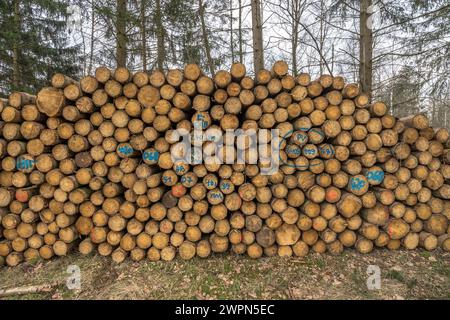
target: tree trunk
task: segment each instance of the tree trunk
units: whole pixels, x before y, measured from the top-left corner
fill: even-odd
[[[214,75],[214,64],[211,56],[211,52],[209,43],[208,38],[206,26],[204,14],[204,9],[203,0],[199,0],[199,13],[201,22],[202,32],[203,41],[207,59],[208,65],[211,75]]]
[[[19,62],[20,56],[20,45],[21,23],[20,4],[20,0],[14,0],[14,22],[15,30],[16,34],[14,38],[13,51],[13,84],[16,90],[18,89],[22,81],[21,82],[20,60]]]
[[[332,44],[332,48],[331,63],[331,71],[334,73],[335,56],[335,48],[334,44]]]
[[[263,46],[262,25],[261,8],[261,4],[260,0],[251,0],[252,20],[253,45],[254,67],[254,71],[256,75],[260,70],[264,69],[264,59]]]
[[[127,6],[127,0],[117,0],[116,5],[116,13],[117,17],[116,20],[117,42],[116,46],[116,53],[117,67],[126,67],[127,53],[127,45],[126,26],[126,22],[127,16],[126,18]]]
[[[175,48],[174,42],[172,38],[169,38],[170,50],[172,53],[172,63],[175,64],[178,62],[177,52]],[[187,42],[183,41],[183,47],[186,47],[186,43]],[[187,62],[191,60],[188,57]]]
[[[29,294],[46,292],[50,292],[55,286],[60,285],[56,283],[54,284],[49,284],[33,286],[28,286],[15,288],[7,289],[1,289],[0,292],[0,297],[5,297],[21,295]]]
[[[363,92],[368,93],[371,97],[372,91],[372,56],[373,34],[370,21],[372,6],[372,0],[360,0],[360,46],[359,50],[360,54],[359,73],[360,84]]]
[[[165,33],[164,28],[162,23],[161,2],[160,0],[156,0],[156,11],[155,15],[156,23],[157,31],[156,29],[157,41],[157,66],[159,70],[163,70],[164,64],[165,49],[164,44],[164,37]]]
[[[295,77],[298,73],[297,58],[297,43],[298,39],[297,35],[294,35],[292,41],[292,66],[293,74]]]
[[[320,3],[320,17],[321,15],[320,24],[320,28],[319,47],[320,54],[323,58],[324,54],[325,30],[324,21],[325,18],[324,15],[324,4],[323,0],[321,0]],[[320,74],[323,74],[324,66],[324,59],[321,58],[319,63],[320,69]]]
[[[234,50],[233,33],[233,0],[230,0],[230,39],[231,57],[232,58],[231,60],[232,64],[234,61]]]
[[[291,42],[292,48],[292,64],[293,76],[297,76],[298,71],[297,58],[298,42],[299,34],[298,30],[299,28],[300,10],[298,1],[296,1],[293,5],[292,11],[293,11],[292,32],[292,38]]]
[[[141,52],[143,67],[143,71],[147,73],[147,54],[146,33],[146,17],[145,12],[146,8],[145,4],[146,0],[141,0],[140,11],[141,34],[141,41],[142,45]]]
[[[242,29],[242,0],[239,0],[239,21],[238,28],[239,46],[239,62],[242,63],[243,63],[243,48]]]
[[[90,33],[91,31],[90,44],[90,52],[89,61],[88,74],[91,74],[92,72],[93,63],[94,49],[94,42],[95,22],[95,5],[93,1],[91,4],[91,28]]]

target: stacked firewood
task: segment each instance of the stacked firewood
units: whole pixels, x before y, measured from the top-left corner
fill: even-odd
[[[49,259],[55,255],[66,255],[71,248],[78,235],[73,225],[77,219],[79,195],[75,192],[69,194],[68,187],[74,183],[71,178],[76,173],[78,168],[70,157],[67,143],[63,141],[63,133],[59,131],[61,122],[56,118],[47,118],[38,109],[35,103],[37,97],[23,93],[14,93],[9,96],[9,101],[4,101],[1,110],[2,127],[1,134],[1,146],[0,197],[2,236],[5,240],[0,243],[0,254],[9,266],[14,266],[24,260],[32,260],[38,257]]]
[[[219,71],[211,79],[196,64],[188,64],[181,70],[130,73],[125,67],[112,70],[102,67],[78,81],[57,73],[51,80],[51,86],[41,90],[36,97],[22,93],[12,93],[8,100],[0,100],[1,123],[0,152],[1,161],[0,182],[0,263],[11,266],[40,257],[47,259],[68,254],[74,247],[85,255],[95,251],[120,263],[129,256],[133,260],[172,260],[178,255],[184,260],[228,251],[256,258],[263,256],[304,256],[310,251],[336,254],[353,247],[361,253],[369,253],[376,247],[434,250],[439,247],[449,252],[450,184],[450,151],[447,147],[449,132],[445,129],[433,129],[425,116],[421,114],[402,119],[393,118],[384,102],[374,102],[354,84],[346,84],[343,78],[324,75],[313,81],[308,74],[289,75],[287,63],[278,60],[271,69],[258,72],[254,78],[247,76],[245,66],[235,62],[229,71]],[[188,144],[182,142],[181,131],[186,133]]]

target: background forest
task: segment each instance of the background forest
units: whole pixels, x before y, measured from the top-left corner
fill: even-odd
[[[448,0],[184,0],[4,0],[0,3],[0,96],[6,96],[13,90],[35,92],[47,83],[53,73],[62,72],[75,78],[91,73],[100,65],[111,67],[126,66],[132,70],[143,70],[179,68],[188,63],[199,63],[208,75],[220,69],[227,69],[233,61],[244,62],[251,73],[262,68],[269,68],[275,60],[287,60],[293,75],[306,71],[316,78],[323,73],[345,76],[348,81],[357,82],[376,99],[385,101],[397,117],[420,112],[428,113],[433,125],[450,127],[450,4]]]

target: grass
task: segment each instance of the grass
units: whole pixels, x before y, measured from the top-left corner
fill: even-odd
[[[357,292],[360,297],[364,299],[368,299],[372,298],[372,297],[371,293],[367,287],[366,281],[367,281],[366,277],[360,272],[358,270],[354,269],[351,274],[351,278],[354,284],[355,291]]]
[[[405,285],[409,288],[407,289],[412,289],[416,284],[417,286],[417,280],[415,279],[407,279],[402,272],[395,270],[390,270],[386,275],[386,277],[390,279],[394,279],[402,283],[407,284]]]
[[[395,251],[379,250],[369,255],[361,255],[351,249],[339,256],[311,254],[304,258],[281,258],[277,257],[254,260],[245,257],[230,255],[214,255],[207,259],[195,258],[189,261],[184,261],[178,258],[171,262],[156,262],[143,261],[138,263],[126,260],[121,266],[113,263],[110,259],[96,255],[88,256],[73,255],[55,260],[21,265],[15,268],[0,268],[0,289],[51,283],[58,283],[51,292],[39,293],[8,297],[22,299],[421,299],[450,299],[450,254],[441,252],[426,253],[419,251]],[[368,290],[366,283],[368,276],[366,272],[369,265],[378,265],[381,270],[381,290]],[[65,284],[68,276],[67,269],[71,265],[78,265],[81,271],[81,290],[69,290]]]

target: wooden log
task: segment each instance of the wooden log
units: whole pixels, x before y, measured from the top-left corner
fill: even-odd
[[[66,102],[65,97],[62,90],[50,87],[46,87],[41,90],[38,94],[36,100],[36,104],[40,112],[45,114],[50,117],[53,117],[59,114]]]
[[[51,85],[55,88],[59,89],[63,89],[69,85],[70,84],[75,84],[76,82],[77,81],[65,75],[60,73],[57,73],[53,75],[51,79]]]
[[[419,245],[425,249],[429,251],[435,250],[438,246],[438,239],[435,235],[425,232],[420,232],[419,237]]]
[[[420,130],[425,129],[429,127],[429,121],[427,117],[423,114],[419,114],[417,115],[413,115],[403,118],[402,117],[399,121],[404,123],[406,126],[416,128],[414,129]]]

